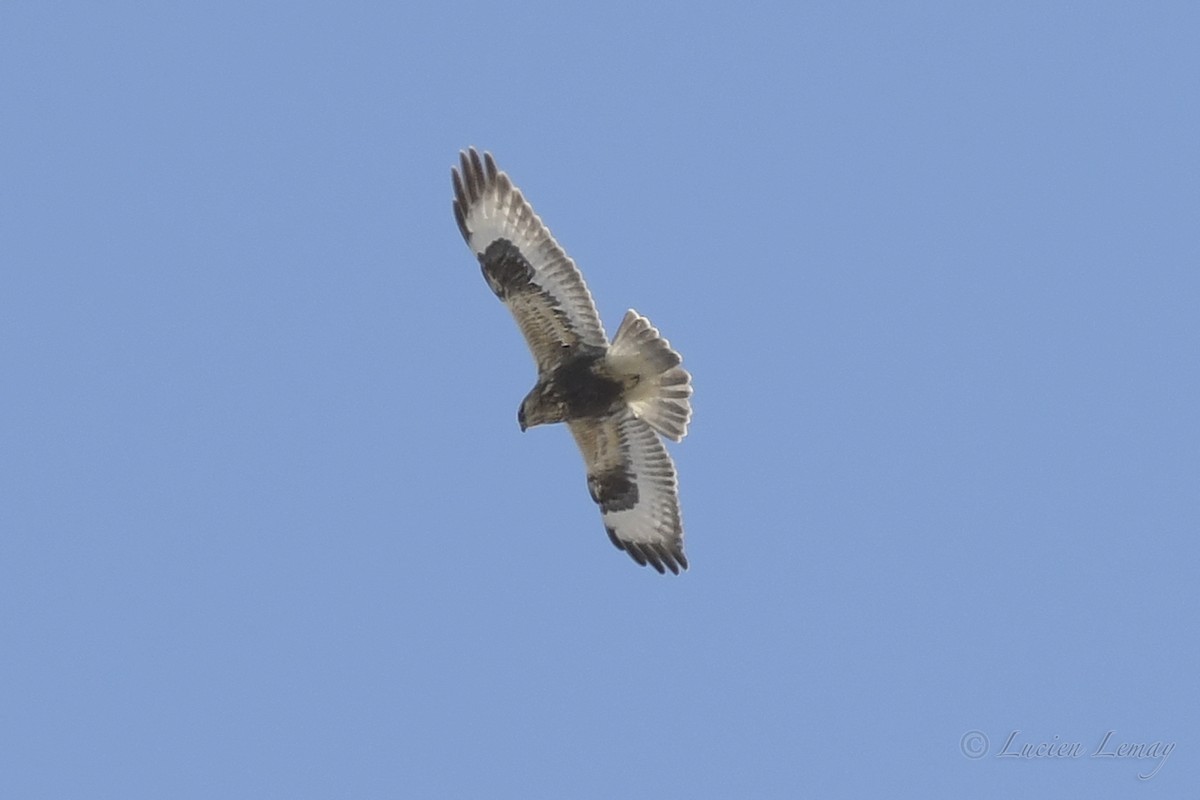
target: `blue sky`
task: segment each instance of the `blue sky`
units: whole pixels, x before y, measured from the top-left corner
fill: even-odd
[[[0,369],[0,796],[29,798],[394,797],[1182,797],[1200,792],[1200,546],[1200,12],[1194,4],[467,4],[7,3],[0,12]],[[451,218],[450,165],[468,144],[492,151],[582,269],[610,332],[630,306],[647,315],[683,354],[696,384],[694,422],[676,457],[691,570],[677,579],[640,568],[607,542],[570,434],[560,426],[519,433],[515,412],[535,373],[513,321],[487,289]],[[1008,758],[1007,749],[1078,743],[1074,758]],[[1159,742],[1167,759],[1094,755]]]

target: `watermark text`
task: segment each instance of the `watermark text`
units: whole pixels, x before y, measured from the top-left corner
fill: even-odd
[[[1175,750],[1176,742],[1157,739],[1153,741],[1127,741],[1114,730],[1109,730],[1092,740],[1066,739],[1057,734],[1047,738],[1032,737],[1017,729],[1004,734],[1002,747],[993,748],[987,735],[980,730],[967,731],[960,740],[960,749],[965,757],[975,760],[989,756],[1000,759],[1035,760],[1053,759],[1072,760],[1088,758],[1137,761],[1139,766],[1137,776],[1139,780],[1149,780],[1156,776]]]

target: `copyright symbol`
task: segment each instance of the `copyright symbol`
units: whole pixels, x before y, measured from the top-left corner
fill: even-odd
[[[976,730],[972,730],[964,734],[960,741],[960,748],[964,756],[969,759],[979,759],[986,755],[989,744],[989,740],[983,732]]]

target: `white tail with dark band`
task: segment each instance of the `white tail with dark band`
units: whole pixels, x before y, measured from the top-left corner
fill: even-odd
[[[685,437],[691,416],[690,398],[692,394],[691,375],[681,366],[682,358],[646,319],[633,310],[628,310],[617,332],[607,356],[613,372],[629,380],[631,385],[626,394],[627,404],[635,415],[644,420],[661,435],[678,442]]]

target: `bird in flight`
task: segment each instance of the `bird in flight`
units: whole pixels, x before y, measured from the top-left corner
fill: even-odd
[[[610,541],[641,565],[677,574],[687,569],[675,466],[659,436],[682,441],[691,417],[691,375],[681,367],[682,358],[644,317],[629,309],[610,344],[583,276],[492,156],[469,148],[452,171],[454,215],[463,238],[477,258],[490,289],[510,309],[534,357],[538,372],[536,383],[518,408],[520,429],[565,421],[582,453],[591,497],[599,506]]]

